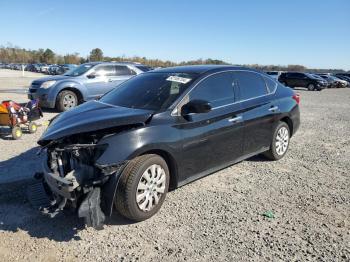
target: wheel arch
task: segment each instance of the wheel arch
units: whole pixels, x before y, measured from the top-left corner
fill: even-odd
[[[145,151],[137,156],[149,154],[154,154],[158,155],[164,159],[167,164],[169,169],[170,181],[169,186],[169,190],[175,190],[173,189],[177,188],[178,182],[178,171],[176,161],[174,157],[168,152],[164,150],[160,149],[152,149]]]
[[[74,92],[77,96],[78,100],[78,104],[82,103],[84,100],[82,92],[78,89],[74,87],[66,87],[62,88],[57,94],[56,97],[56,101],[57,103],[57,98],[58,98],[60,93],[64,91],[70,91]]]
[[[55,87],[53,91],[54,95],[54,100],[56,104],[57,100],[57,99],[59,95],[62,91],[68,90],[73,92],[77,95],[79,102],[83,102],[85,99],[83,98],[87,97],[87,91],[85,87],[78,81],[70,81],[64,80],[66,81],[59,82]]]
[[[280,121],[286,123],[288,125],[290,132],[290,136],[292,137],[294,133],[294,129],[293,122],[291,118],[287,116],[286,116],[282,118],[281,117]]]
[[[178,171],[176,161],[172,154],[167,151],[163,149],[153,148],[153,149],[150,148],[143,150],[131,155],[129,159],[132,159],[138,156],[149,154],[154,154],[158,155],[164,159],[168,165],[170,178],[169,185],[169,191],[173,190],[177,187],[178,183]],[[110,217],[112,215],[115,197],[116,197],[116,191],[119,183],[119,179],[122,172],[118,172],[109,179],[106,184],[103,185],[102,190],[103,197],[104,199],[102,207],[105,214]]]

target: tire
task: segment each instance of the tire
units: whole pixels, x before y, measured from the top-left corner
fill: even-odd
[[[153,154],[148,154],[137,157],[129,162],[122,172],[119,182],[115,201],[115,205],[118,212],[125,217],[137,222],[145,220],[151,217],[158,212],[164,202],[169,185],[170,177],[168,167],[164,159],[157,155]],[[151,181],[163,182],[159,186],[150,184]],[[156,175],[152,176],[152,169]],[[139,203],[137,201],[139,196]],[[144,178],[148,176],[148,179]],[[164,193],[160,193],[161,190]]]
[[[22,136],[22,131],[20,127],[18,126],[14,126],[11,131],[13,139],[16,140],[20,139]]]
[[[307,89],[310,91],[314,91],[315,89],[315,85],[311,83],[309,85],[308,83]]]
[[[288,125],[284,122],[279,122],[273,134],[273,137],[272,142],[270,146],[270,149],[263,154],[264,156],[273,161],[278,160],[284,157],[287,152],[289,147],[290,137],[290,130]],[[283,143],[281,140],[281,135],[285,133],[283,132],[287,132],[287,137],[283,139]],[[283,150],[280,149],[283,144]],[[278,141],[280,146],[277,146]],[[287,142],[284,141],[288,140],[287,141]]]
[[[29,133],[34,134],[32,133],[36,133],[38,127],[36,123],[34,122],[30,122],[28,126],[29,132]]]
[[[68,90],[64,90],[59,93],[57,98],[56,107],[60,112],[63,112],[75,107],[78,105],[78,98],[76,94],[72,91]]]

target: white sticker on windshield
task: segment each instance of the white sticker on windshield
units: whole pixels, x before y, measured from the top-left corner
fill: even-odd
[[[176,82],[180,83],[185,84],[191,81],[191,79],[177,76],[170,76],[165,80],[170,81]]]

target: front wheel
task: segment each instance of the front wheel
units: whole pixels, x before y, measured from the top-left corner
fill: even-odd
[[[73,92],[69,90],[64,90],[59,93],[57,98],[57,102],[56,106],[59,111],[62,112],[66,111],[77,106],[78,104],[78,99],[77,95]]]
[[[274,132],[272,142],[270,146],[270,149],[263,154],[269,159],[272,160],[278,160],[284,157],[285,153],[286,154],[289,147],[290,135],[290,130],[288,125],[284,122],[279,122]]]
[[[20,126],[14,126],[11,131],[13,139],[17,140],[21,138],[22,136],[22,131]]]
[[[142,221],[148,219],[158,212],[164,201],[168,190],[170,177],[168,167],[164,159],[157,155],[153,154],[148,154],[137,157],[129,162],[122,172],[118,187],[115,201],[116,209],[124,216],[135,221]]]

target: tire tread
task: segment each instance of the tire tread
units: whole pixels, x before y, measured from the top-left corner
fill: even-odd
[[[155,154],[145,154],[147,155],[142,155],[135,158],[130,161],[126,166],[122,172],[117,191],[115,205],[120,214],[126,217],[135,221],[141,221],[145,219],[137,217],[129,211],[132,211],[131,202],[128,192],[133,192],[133,185],[135,180],[138,176],[139,171],[143,164],[150,159],[156,157],[160,157]]]

